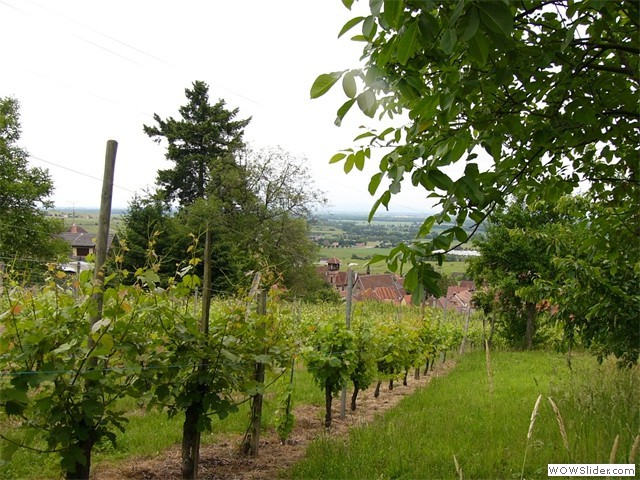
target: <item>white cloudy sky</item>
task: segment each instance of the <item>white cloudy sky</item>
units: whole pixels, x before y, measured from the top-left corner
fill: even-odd
[[[279,146],[307,161],[319,187],[326,191],[334,208],[342,210],[366,210],[374,203],[365,186],[376,165],[370,165],[369,174],[353,171],[347,176],[340,165],[328,165],[328,159],[341,148],[350,147],[360,125],[371,121],[359,114],[351,115],[341,128],[333,126],[336,108],[345,100],[340,88],[317,100],[309,100],[309,88],[318,74],[358,66],[362,45],[336,36],[343,24],[355,14],[345,9],[339,0],[135,0],[88,1],[84,0],[0,0],[2,65],[0,96],[15,96],[21,103],[22,145],[32,156],[32,165],[48,168],[56,184],[54,199],[58,206],[98,206],[106,141],[114,138],[118,143],[113,207],[125,207],[133,194],[153,186],[157,170],[171,165],[164,160],[164,150],[143,133],[142,124],[153,124],[152,115],[178,116],[177,108],[185,103],[184,90],[196,79],[209,83],[211,100],[225,99],[229,108],[240,108],[239,118],[253,117],[244,138],[253,147]],[[394,201],[394,211],[424,212],[427,206],[420,192],[405,192]]]

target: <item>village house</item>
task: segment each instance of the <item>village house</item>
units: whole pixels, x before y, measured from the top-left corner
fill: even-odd
[[[353,299],[357,301],[371,300],[389,302],[400,304],[405,302],[406,293],[402,285],[402,278],[393,274],[363,274],[354,272],[352,291]],[[327,265],[318,266],[318,272],[326,283],[330,285],[338,291],[342,297],[346,297],[348,285],[348,275],[346,271],[340,271],[341,262],[338,258],[333,257],[325,261]]]
[[[67,242],[71,248],[71,259],[74,260],[84,261],[88,255],[95,254],[96,244],[96,235],[88,232],[83,228],[75,225],[75,222],[68,231],[60,233],[58,236]],[[109,234],[107,240],[107,251],[110,249],[115,237],[115,234]]]
[[[456,311],[466,313],[473,310],[472,298],[475,291],[475,285],[473,281],[467,280],[461,280],[459,286],[449,286],[447,290],[446,296],[436,299],[432,296],[427,304],[445,310],[452,309]]]

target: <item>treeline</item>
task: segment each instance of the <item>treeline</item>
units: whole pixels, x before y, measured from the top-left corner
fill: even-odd
[[[357,220],[329,219],[325,217],[316,217],[313,225],[324,227],[322,233],[314,235],[316,242],[322,246],[330,246],[335,242],[344,247],[355,246],[359,244],[369,245],[373,243],[382,248],[391,248],[402,242],[407,243],[412,242],[418,235],[422,225],[422,221],[408,221],[403,216],[396,221],[389,219],[382,223],[369,223],[365,221],[363,216],[363,220]],[[434,238],[440,232],[452,226],[444,223],[433,228],[431,232],[424,238]]]
[[[210,102],[208,84],[197,80],[185,91],[186,103],[178,108],[179,116],[166,118],[154,113],[151,125],[141,125],[143,131],[153,141],[164,146],[169,168],[158,171],[154,188],[132,198],[118,228],[119,258],[111,258],[109,268],[114,272],[116,263],[123,267],[116,275],[119,281],[128,284],[134,281],[128,273],[153,264],[163,286],[179,280],[185,268],[192,267],[203,279],[208,268],[211,281],[201,289],[210,293],[233,295],[249,287],[252,271],[270,272],[262,279],[286,290],[291,296],[328,299],[332,294],[313,269],[318,248],[310,238],[307,220],[312,209],[325,202],[324,195],[314,184],[304,158],[297,158],[280,148],[251,149],[243,142],[244,132],[251,119],[240,119],[238,109],[228,109],[224,101]],[[70,245],[56,236],[64,229],[63,221],[45,213],[54,206],[48,199],[55,187],[46,169],[28,167],[28,153],[17,145],[20,136],[19,103],[12,98],[0,99],[0,261],[8,275],[20,274],[26,283],[41,283],[48,264],[69,261]]]

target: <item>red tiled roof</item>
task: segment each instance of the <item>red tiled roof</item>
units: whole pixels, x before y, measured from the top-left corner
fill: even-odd
[[[358,275],[357,281],[361,283],[363,289],[387,287],[397,288],[399,284],[395,280],[394,276],[390,274],[379,274],[377,275]]]
[[[458,293],[469,290],[467,288],[458,286],[449,286],[447,290],[446,298],[447,297],[448,298],[457,293]]]
[[[461,280],[460,283],[460,287],[464,287],[465,289],[474,291],[476,289],[475,284],[472,280]]]

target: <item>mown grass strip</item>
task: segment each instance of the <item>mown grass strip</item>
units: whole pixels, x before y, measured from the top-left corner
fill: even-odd
[[[348,439],[320,438],[310,446],[306,460],[295,466],[287,475],[296,479],[394,479],[455,478],[461,469],[466,478],[547,478],[547,463],[607,463],[616,435],[620,435],[616,462],[627,463],[635,437],[640,429],[640,375],[637,369],[620,371],[612,364],[598,366],[594,359],[586,356],[574,359],[572,372],[562,356],[543,352],[500,352],[492,354],[491,373],[494,391],[490,392],[485,353],[478,352],[464,357],[450,374],[432,382],[429,387],[403,400],[398,407],[386,413],[378,422],[352,431]],[[541,402],[528,447],[527,438],[533,405],[540,394],[553,398],[564,421],[570,451],[566,449],[556,414],[548,401]]]

